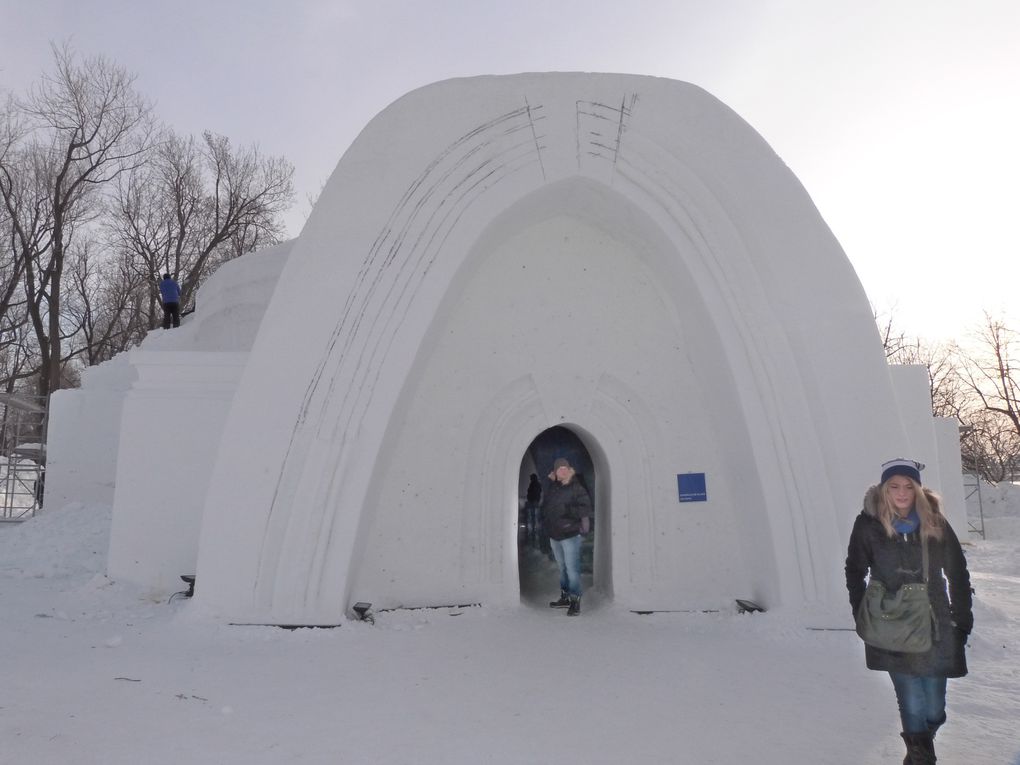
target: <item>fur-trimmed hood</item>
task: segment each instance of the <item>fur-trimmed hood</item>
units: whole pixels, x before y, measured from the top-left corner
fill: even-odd
[[[880,499],[881,485],[872,485],[866,492],[863,501],[863,513],[876,519],[879,518],[878,510]],[[922,486],[922,490],[935,513],[941,514],[941,504],[937,495],[929,489]]]
[[[880,485],[874,485],[869,487],[864,496],[863,505],[863,513],[877,519],[878,517],[878,510],[880,495]]]

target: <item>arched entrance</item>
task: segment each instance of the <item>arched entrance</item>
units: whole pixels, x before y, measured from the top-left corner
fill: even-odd
[[[548,601],[555,600],[559,593],[558,570],[550,549],[547,535],[543,531],[538,507],[530,507],[527,498],[532,475],[544,486],[548,482],[554,461],[561,457],[567,458],[577,472],[577,479],[585,486],[592,498],[593,516],[590,533],[584,538],[581,549],[582,579],[586,596],[598,592],[601,577],[596,577],[596,553],[600,531],[606,514],[606,497],[599,491],[601,467],[581,436],[569,427],[554,426],[538,434],[529,445],[521,461],[518,478],[519,513],[518,532],[518,572],[522,602],[538,607],[547,607]]]

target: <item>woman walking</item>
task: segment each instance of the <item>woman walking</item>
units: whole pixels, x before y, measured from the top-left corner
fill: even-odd
[[[947,679],[967,675],[965,645],[973,625],[971,584],[965,557],[955,532],[941,512],[939,497],[921,485],[920,472],[925,465],[911,460],[898,459],[883,463],[880,483],[866,490],[863,510],[856,519],[850,538],[845,568],[850,604],[856,617],[864,599],[868,579],[880,581],[888,593],[894,593],[904,586],[926,583],[932,618],[931,648],[920,652],[903,652],[884,649],[865,643],[866,664],[869,669],[888,672],[897,698],[907,754],[903,765],[926,765],[936,762],[934,740],[936,731],[945,721]]]

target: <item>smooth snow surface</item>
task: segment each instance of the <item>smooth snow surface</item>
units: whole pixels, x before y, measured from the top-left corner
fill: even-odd
[[[396,611],[377,614],[375,625],[352,622],[333,630],[222,625],[200,613],[198,600],[157,601],[104,575],[110,513],[107,507],[74,503],[14,527],[0,527],[0,643],[4,651],[0,701],[0,762],[39,765],[362,763],[507,764],[633,763],[878,765],[902,760],[894,696],[887,676],[864,669],[862,648],[852,631],[809,631],[778,614],[678,613],[644,616],[586,600],[582,617],[572,620],[540,603],[510,607]],[[949,683],[949,721],[938,737],[940,762],[991,765],[1020,763],[1016,726],[1020,705],[1020,496],[999,492],[984,506],[987,542],[973,534],[966,548],[977,591],[969,677]]]

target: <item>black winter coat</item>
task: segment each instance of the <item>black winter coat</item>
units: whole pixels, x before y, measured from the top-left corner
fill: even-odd
[[[936,623],[936,639],[931,650],[925,653],[913,654],[886,651],[866,645],[866,662],[869,669],[925,676],[961,677],[967,674],[965,650],[966,638],[973,626],[971,585],[965,557],[958,539],[947,521],[942,541],[929,539],[929,577],[928,590]],[[868,575],[880,580],[890,592],[898,589],[902,584],[922,582],[922,549],[919,530],[907,535],[897,534],[890,538],[878,518],[879,487],[873,486],[865,495],[864,508],[856,520],[850,538],[845,568],[850,605],[855,614],[864,595]],[[928,494],[934,510],[938,511],[937,497]]]
[[[566,486],[557,481],[548,482],[544,488],[541,509],[543,528],[551,539],[561,540],[576,536],[582,532],[581,519],[592,515],[592,503],[587,490],[576,476]]]

